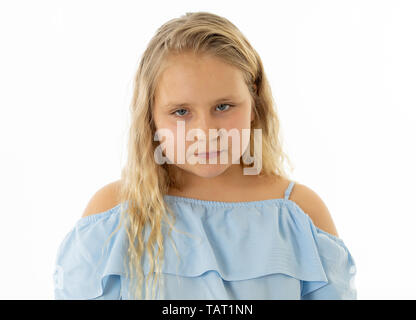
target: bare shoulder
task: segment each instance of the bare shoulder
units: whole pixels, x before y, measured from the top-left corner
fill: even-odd
[[[290,200],[294,201],[311,219],[315,226],[329,233],[338,237],[336,227],[329,211],[326,205],[319,195],[313,190],[309,187],[305,185],[299,183],[295,183],[293,187],[292,191],[290,195]],[[289,185],[290,181],[287,181],[287,185]]]
[[[120,185],[121,180],[117,180],[107,184],[98,190],[92,197],[88,203],[83,213],[82,217],[84,217],[95,214],[104,212],[116,206],[120,201],[119,197]]]

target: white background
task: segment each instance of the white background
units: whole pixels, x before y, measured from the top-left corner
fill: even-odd
[[[53,266],[58,245],[80,217],[91,196],[104,185],[119,178],[126,155],[128,108],[132,93],[133,77],[144,49],[158,27],[166,21],[191,11],[208,11],[226,17],[240,28],[260,55],[271,84],[282,125],[285,147],[295,165],[294,178],[317,192],[329,208],[339,234],[349,248],[357,264],[356,285],[359,299],[415,299],[415,244],[416,210],[413,202],[415,173],[415,146],[416,68],[416,1],[156,1],[0,1],[0,8],[0,160],[1,231],[0,236],[0,299],[53,299]]]

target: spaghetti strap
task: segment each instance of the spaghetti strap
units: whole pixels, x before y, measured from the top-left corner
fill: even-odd
[[[294,181],[291,181],[288,187],[285,192],[285,199],[288,200],[293,187],[295,183]]]

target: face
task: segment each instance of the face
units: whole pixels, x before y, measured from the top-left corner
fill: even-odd
[[[160,132],[159,141],[164,156],[170,160],[171,165],[198,176],[206,178],[218,176],[224,172],[233,164],[238,163],[241,156],[249,144],[249,137],[250,123],[254,118],[251,95],[239,69],[223,62],[218,58],[208,55],[195,55],[191,53],[184,53],[169,57],[157,84],[153,108],[153,117],[157,131]],[[214,156],[201,155],[201,152],[222,151]],[[171,133],[171,139],[166,135],[166,131]],[[243,128],[245,131],[246,139],[243,139]],[[235,129],[233,138],[230,129]],[[210,128],[215,133],[210,135]]]

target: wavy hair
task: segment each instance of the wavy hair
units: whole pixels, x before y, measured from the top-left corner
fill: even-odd
[[[163,199],[170,187],[180,188],[182,184],[181,177],[174,173],[166,163],[162,165],[155,163],[154,152],[159,143],[154,140],[156,129],[153,119],[154,92],[159,78],[164,69],[164,64],[169,54],[179,54],[185,52],[192,52],[196,54],[210,54],[240,69],[251,95],[256,119],[252,123],[250,137],[250,154],[253,154],[253,129],[261,129],[262,144],[261,175],[271,175],[289,178],[285,168],[285,160],[293,172],[293,167],[289,158],[282,148],[282,136],[276,110],[270,87],[259,55],[235,25],[225,18],[208,12],[189,12],[179,17],[170,20],[157,29],[142,56],[135,76],[133,96],[130,106],[130,125],[127,146],[127,161],[122,171],[120,192],[121,208],[121,218],[117,229],[110,236],[118,230],[123,221],[127,236],[128,245],[125,264],[128,268],[130,277],[130,292],[134,288],[134,299],[143,299],[142,292],[146,291],[144,299],[148,299],[150,274],[153,275],[152,299],[155,294],[155,288],[157,281],[163,288],[163,277],[161,277],[164,253],[162,225],[165,221],[170,226],[168,235],[170,236],[176,220],[174,212]],[[146,252],[150,266],[146,281],[143,287],[144,269],[142,264]],[[246,166],[240,156],[240,165]],[[174,250],[178,256],[175,244]]]

